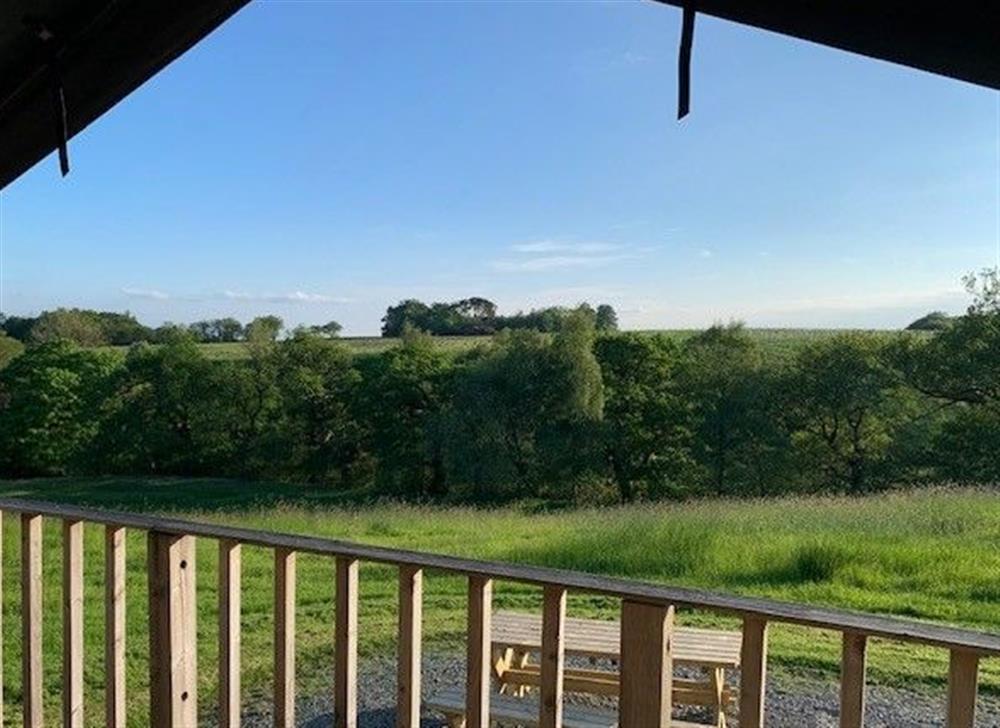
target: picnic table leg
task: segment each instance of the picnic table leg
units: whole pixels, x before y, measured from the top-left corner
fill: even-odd
[[[712,668],[710,677],[715,703],[716,724],[717,728],[726,728],[725,703],[724,697],[725,679],[725,672],[723,668]]]
[[[514,653],[512,648],[494,648],[493,653],[493,657],[494,671],[497,678],[499,687],[497,691],[501,694],[507,693],[507,686],[503,679],[505,675],[512,665]]]

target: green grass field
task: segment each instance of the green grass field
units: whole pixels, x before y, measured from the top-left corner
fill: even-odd
[[[766,356],[781,358],[791,356],[808,342],[846,331],[837,329],[776,329],[748,329],[749,333],[758,343]],[[393,338],[351,336],[338,339],[357,353],[377,353],[398,345],[401,340]],[[210,359],[222,360],[243,358],[247,356],[247,347],[242,343],[199,344],[203,353]],[[462,351],[489,342],[490,336],[438,336],[433,339],[442,348],[451,351]],[[689,329],[674,329],[658,331],[647,331],[642,333],[664,333],[680,342],[697,334],[699,330]],[[124,353],[128,347],[107,347],[108,349]],[[878,331],[890,337],[899,333],[891,331]]]
[[[750,502],[714,502],[557,512],[515,507],[493,510],[350,504],[349,496],[322,489],[213,480],[108,478],[0,481],[0,495],[180,514],[188,518],[474,557],[537,564],[953,623],[994,632],[1000,624],[1000,497],[987,490],[934,490],[857,498],[803,498]],[[303,693],[329,691],[333,650],[333,565],[320,557],[301,556],[298,581],[298,675]],[[267,700],[270,694],[273,556],[260,548],[244,549],[244,679],[248,700]],[[776,676],[832,679],[837,674],[839,635],[804,628],[775,626],[771,638],[771,665]],[[872,682],[941,692],[948,658],[942,650],[875,641],[870,653]],[[129,714],[144,726],[147,635],[145,619],[145,542],[140,533],[129,535]],[[102,684],[102,536],[100,527],[89,527],[86,536],[86,671],[88,724],[99,725]],[[394,646],[396,582],[393,569],[371,565],[362,567],[360,640],[364,655],[391,654]],[[20,716],[18,548],[19,521],[9,516],[4,523],[4,664],[9,717]],[[464,627],[464,582],[459,578],[429,573],[425,587],[425,632],[429,650],[457,649]],[[216,555],[214,543],[201,541],[198,554],[201,702],[213,706],[216,662]],[[60,636],[60,539],[57,523],[46,528],[45,679],[53,716],[58,711]],[[531,610],[540,607],[539,590],[510,584],[496,585],[496,605]],[[606,599],[577,595],[570,599],[570,615],[614,617],[617,605]],[[982,693],[1000,696],[1000,660],[983,663]],[[682,624],[732,625],[729,620],[709,614],[682,612]]]

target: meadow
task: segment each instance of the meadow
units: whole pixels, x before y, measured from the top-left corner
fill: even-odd
[[[746,331],[760,347],[766,356],[784,358],[792,356],[803,346],[811,342],[851,330],[838,329],[752,328]],[[355,353],[362,354],[383,352],[400,344],[400,338],[373,336],[343,336],[336,339]],[[202,343],[197,346],[208,359],[221,360],[242,359],[248,357],[248,349],[243,342],[227,343]],[[434,336],[433,340],[438,347],[445,351],[460,352],[489,343],[491,336]],[[642,331],[647,334],[662,334],[681,342],[699,333],[697,329],[665,329]],[[124,346],[103,347],[123,354],[129,348]],[[894,331],[877,331],[888,336],[899,335]]]
[[[488,559],[528,563],[951,623],[994,632],[1000,622],[1000,501],[995,490],[942,488],[858,497],[804,497],[751,501],[698,501],[592,510],[548,510],[533,502],[497,509],[430,507],[359,501],[357,494],[327,489],[225,480],[101,478],[0,481],[0,496],[37,498],[111,508],[162,512],[194,519]],[[300,556],[298,584],[298,678],[303,694],[329,691],[333,658],[333,564],[318,557]],[[273,558],[266,550],[245,547],[243,587],[244,683],[248,702],[267,700],[270,694]],[[776,625],[771,636],[771,668],[777,679],[835,678],[839,661],[839,635]],[[870,654],[871,682],[942,694],[948,656],[941,650],[875,641]],[[147,640],[145,616],[145,543],[141,534],[130,534],[128,545],[128,610],[129,714],[144,725]],[[86,673],[88,724],[99,725],[102,684],[102,531],[92,526],[86,532]],[[361,571],[360,649],[365,656],[392,655],[395,637],[395,571],[367,564]],[[459,650],[464,632],[465,586],[461,578],[429,573],[425,587],[425,636],[428,652]],[[4,523],[4,662],[8,716],[19,716],[19,658],[18,521],[8,516]],[[216,663],[216,544],[202,541],[198,551],[200,698],[208,711],[213,704]],[[60,638],[60,539],[57,523],[46,528],[45,587],[45,681],[53,716],[58,710]],[[533,610],[541,606],[539,589],[498,583],[495,598],[497,607]],[[575,595],[570,601],[570,615],[614,618],[617,606],[607,599]],[[1000,696],[1000,660],[986,660],[982,669],[982,693]],[[678,618],[685,624],[733,626],[726,617],[683,611]]]

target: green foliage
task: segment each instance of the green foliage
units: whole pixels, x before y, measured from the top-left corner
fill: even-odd
[[[388,308],[382,320],[382,337],[399,337],[407,326],[440,336],[482,336],[509,329],[525,329],[552,333],[558,331],[573,314],[582,314],[591,319],[600,331],[617,331],[617,314],[609,304],[601,304],[596,311],[585,302],[575,309],[560,307],[551,307],[505,316],[498,315],[496,305],[487,299],[475,297],[450,303],[436,302],[429,305],[415,299],[408,299]]]
[[[0,331],[0,370],[6,366],[23,351],[24,345],[19,341],[11,337]]]
[[[894,423],[890,406],[900,382],[897,373],[889,366],[884,342],[873,335],[844,334],[807,347],[799,354],[796,367],[787,380],[786,414],[806,461],[826,474],[826,482],[845,486],[855,492],[870,484],[870,471],[882,462],[893,439]]]
[[[952,317],[945,313],[940,311],[933,311],[922,317],[917,319],[907,326],[906,329],[912,331],[941,331],[947,329],[952,323]]]
[[[94,435],[100,420],[93,416],[104,399],[109,381],[116,367],[116,358],[106,353],[82,350],[64,340],[30,347],[0,372],[0,471],[10,474],[49,474],[66,472]]]
[[[601,440],[609,478],[614,484],[621,502],[626,503],[642,497],[685,494],[686,477],[693,470],[690,455],[692,416],[676,377],[681,352],[673,341],[665,336],[623,335],[600,337],[594,350],[601,370],[605,399],[604,417],[600,428]]]
[[[952,479],[973,483],[1000,480],[1000,311],[992,277],[978,277],[972,289],[976,299],[966,314],[935,335],[862,333],[752,332],[735,323],[701,332],[641,333],[597,332],[603,313],[586,306],[555,312],[556,331],[509,328],[491,337],[443,340],[416,331],[403,316],[399,340],[380,340],[380,346],[334,337],[336,324],[301,330],[281,339],[282,320],[263,316],[250,324],[244,341],[204,346],[197,340],[236,332],[224,319],[201,327],[164,327],[155,334],[164,343],[134,345],[129,350],[79,349],[63,340],[31,345],[0,371],[0,450],[5,473],[210,475],[313,483],[401,498],[488,501],[533,498],[550,502],[601,503],[684,498],[707,494],[742,496],[808,491],[862,492],[896,483]],[[501,319],[486,299],[470,299],[426,312],[480,321]],[[52,332],[89,318],[67,312],[45,318]]]

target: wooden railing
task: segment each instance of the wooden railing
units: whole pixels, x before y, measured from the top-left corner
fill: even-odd
[[[466,718],[467,728],[485,728],[489,725],[492,592],[495,579],[541,586],[544,594],[539,719],[541,728],[556,728],[562,724],[563,639],[567,592],[581,592],[621,599],[620,728],[666,728],[670,711],[672,668],[669,645],[675,607],[685,607],[735,615],[744,621],[738,706],[741,728],[764,726],[767,639],[769,623],[795,624],[843,633],[840,727],[857,728],[864,724],[866,648],[871,637],[928,645],[950,650],[946,727],[974,728],[979,659],[1000,655],[1000,635],[886,617],[616,579],[581,573],[412,552],[310,537],[14,499],[0,499],[0,510],[21,515],[21,556],[23,708],[25,728],[43,726],[42,640],[42,518],[61,520],[63,537],[63,726],[83,727],[83,523],[105,526],[106,726],[125,727],[125,529],[147,532],[150,654],[150,725],[156,728],[191,728],[197,724],[196,538],[216,539],[219,549],[219,722],[225,728],[236,728],[240,719],[240,582],[242,545],[271,548],[275,556],[274,723],[281,728],[294,726],[294,657],[296,554],[305,553],[332,557],[336,563],[334,727],[354,728],[357,715],[358,566],[361,561],[393,565],[399,569],[397,726],[411,728],[420,726],[422,583],[424,569],[462,575],[468,579]]]

